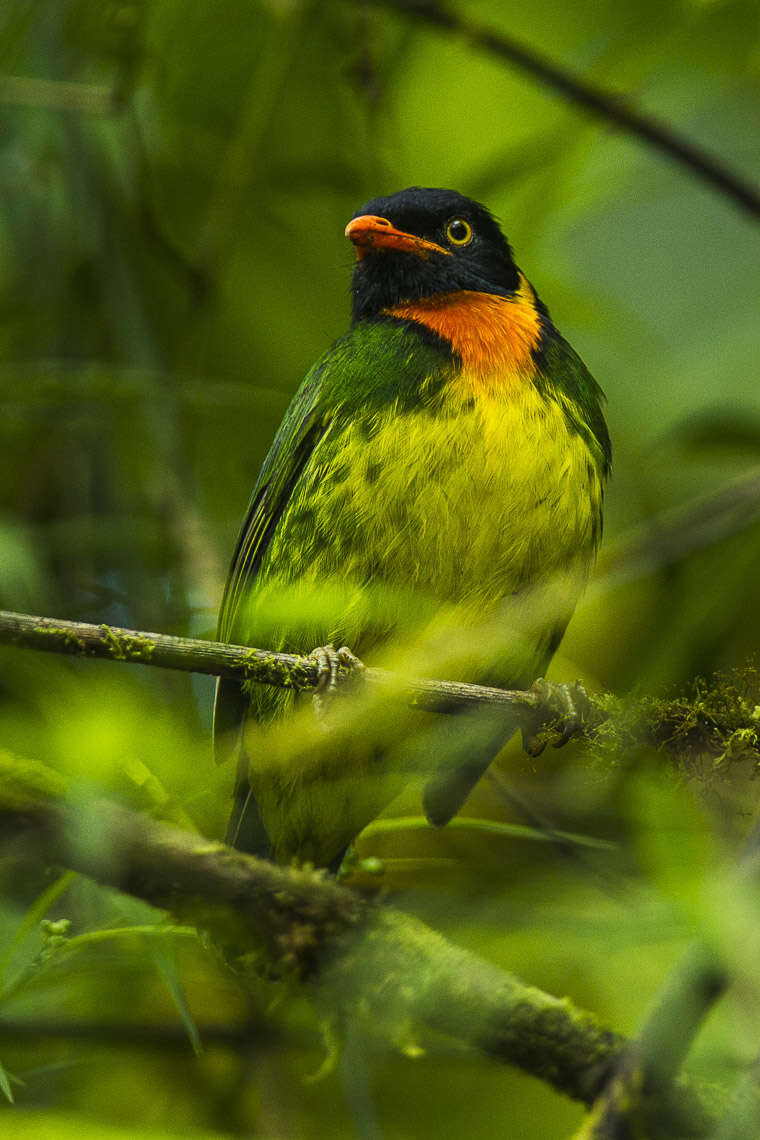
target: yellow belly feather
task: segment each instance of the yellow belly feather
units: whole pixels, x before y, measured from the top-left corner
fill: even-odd
[[[405,412],[390,406],[369,425],[359,422],[341,428],[339,455],[330,447],[293,495],[282,528],[273,536],[267,573],[253,600],[261,619],[279,611],[277,640],[292,645],[286,614],[298,615],[298,642],[304,643],[303,615],[312,606],[314,637],[324,640],[325,629],[371,659],[403,671],[513,685],[529,684],[545,667],[582,590],[599,534],[602,486],[584,438],[570,428],[560,407],[526,382],[467,400],[467,376],[462,376],[443,407]],[[275,855],[323,860],[325,852],[338,850],[387,804],[404,781],[390,757],[402,736],[414,731],[406,711],[371,712],[363,728],[347,724],[327,741],[309,714],[288,718],[263,742],[249,741],[249,753],[256,757],[250,779],[269,834],[277,837]],[[299,558],[292,557],[296,533]]]

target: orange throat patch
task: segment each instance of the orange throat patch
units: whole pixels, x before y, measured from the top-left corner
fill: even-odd
[[[520,273],[520,289],[511,297],[465,290],[400,304],[384,310],[389,315],[423,325],[449,343],[462,362],[461,379],[469,390],[466,394],[502,392],[531,377],[535,371],[531,353],[540,339],[540,320],[535,301],[535,295],[528,281]]]

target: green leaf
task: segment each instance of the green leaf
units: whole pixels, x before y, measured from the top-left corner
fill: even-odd
[[[157,969],[167,987],[187,1033],[191,1045],[196,1056],[200,1055],[203,1049],[197,1025],[189,1009],[177,966],[173,956],[163,947],[153,947],[152,948],[153,959]]]
[[[0,1063],[0,1090],[6,1098],[11,1104],[14,1103],[13,1093],[11,1087],[11,1077],[6,1070],[1,1061]]]

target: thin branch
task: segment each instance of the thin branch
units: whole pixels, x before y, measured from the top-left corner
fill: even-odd
[[[158,822],[102,800],[92,806],[107,843],[77,843],[78,813],[50,792],[46,797],[39,789],[52,781],[47,769],[30,761],[0,760],[0,842],[20,846],[22,856],[75,869],[104,885],[120,889],[207,930],[241,972],[260,980],[262,971],[301,978],[338,1026],[355,1025],[359,1018],[366,1030],[397,1039],[413,1025],[453,1038],[496,1060],[513,1064],[573,1098],[592,1104],[625,1046],[623,1037],[599,1025],[592,1014],[576,1009],[568,999],[559,1000],[455,946],[413,916],[380,906],[317,871],[276,866]],[[703,1136],[707,1114],[691,1092],[681,1093],[673,1106],[682,1136]]]
[[[486,26],[468,20],[433,0],[366,0],[376,6],[398,10],[418,21],[459,35],[469,43],[509,62],[576,105],[632,135],[685,167],[700,179],[710,184],[754,217],[760,216],[760,190],[741,174],[729,168],[721,159],[689,140],[669,126],[631,107],[621,96],[577,75],[512,37]]]
[[[726,967],[712,947],[700,937],[690,945],[664,983],[644,1024],[637,1036],[634,1046],[637,1063],[642,1070],[647,1090],[659,1092],[676,1078],[694,1039],[708,1014],[725,992],[730,980]]]
[[[727,767],[750,756],[760,758],[760,732],[754,710],[760,702],[760,671],[751,663],[731,673],[714,677],[709,684],[697,678],[688,693],[624,701],[605,693],[585,697],[578,721],[572,723],[572,733],[589,739],[598,752],[617,753],[643,744],[670,753],[682,769],[703,782],[724,775]],[[115,627],[0,611],[0,643],[89,659],[101,659],[211,675],[296,690],[311,690],[317,682],[317,664],[312,657]],[[417,708],[444,713],[473,708],[499,706],[545,719],[547,742],[556,740],[550,725],[563,729],[563,720],[551,698],[536,690],[510,690],[468,683],[403,677],[382,669],[366,668],[360,674],[361,682],[374,687],[383,686],[399,700]]]
[[[312,689],[317,682],[317,663],[310,657],[109,626],[0,611],[0,643],[85,658],[98,658],[211,675],[299,690]],[[483,704],[536,709],[542,701],[536,693],[455,682],[401,678],[382,669],[368,668],[361,673],[362,680],[372,685],[394,685],[402,698],[415,707],[446,712]]]
[[[692,554],[715,545],[756,524],[760,515],[760,469],[754,468],[740,478],[729,481],[707,495],[694,499],[651,520],[643,527],[633,529],[605,546],[600,553],[590,592],[595,594],[619,587],[622,583],[638,580],[663,568],[683,561]]]

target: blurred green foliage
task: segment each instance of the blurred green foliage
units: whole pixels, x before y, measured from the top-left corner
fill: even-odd
[[[289,398],[306,369],[347,322],[350,255],[341,231],[363,200],[410,184],[451,186],[485,201],[502,218],[521,265],[607,393],[615,459],[600,569],[552,667],[554,677],[646,693],[743,660],[760,642],[760,525],[751,499],[716,536],[688,506],[755,471],[760,437],[756,331],[760,268],[752,219],[683,170],[461,41],[359,1],[255,0],[4,0],[0,15],[0,596],[2,607],[171,632],[211,633],[225,567],[251,485]],[[247,995],[193,936],[162,931],[162,916],[57,871],[33,871],[11,855],[0,866],[0,1089],[17,1101],[1,1110],[0,1127],[31,1136],[439,1137],[568,1135],[582,1111],[533,1081],[437,1040],[413,1061],[385,1043],[348,1038],[340,1061],[318,1082],[309,1081],[325,1057],[318,1018],[302,998],[271,1008],[272,985]],[[742,993],[724,1003],[700,1041],[692,1065],[711,1080],[732,1076],[757,1052],[758,969],[756,917],[716,887],[732,844],[693,788],[663,779],[658,755],[591,767],[573,746],[531,764],[515,748],[469,800],[470,816],[523,821],[514,796],[551,824],[621,842],[619,852],[574,849],[479,830],[375,829],[359,850],[386,858],[398,903],[421,914],[453,939],[555,994],[566,993],[616,1029],[632,1033],[687,938],[704,928],[734,952]],[[0,746],[48,763],[66,776],[93,841],[92,795],[106,793],[219,836],[232,774],[212,766],[209,747],[210,681],[115,665],[58,661],[4,649],[0,656]],[[478,0],[459,6],[642,105],[749,175],[758,175],[760,56],[753,0],[613,0],[511,5]],[[72,921],[53,948],[42,918]],[[408,789],[393,811],[420,815],[415,789]],[[624,556],[648,541],[646,559]]]

